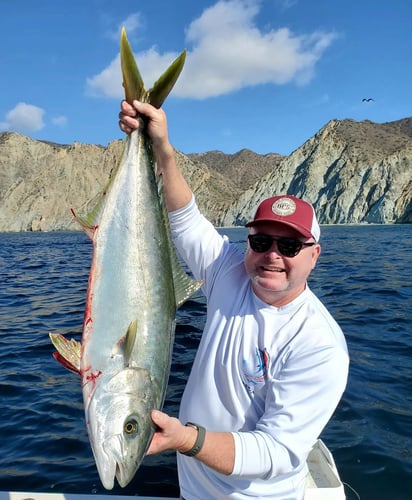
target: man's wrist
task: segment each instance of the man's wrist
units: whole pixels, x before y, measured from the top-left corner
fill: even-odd
[[[206,433],[206,429],[202,426],[188,421],[185,425],[187,427],[191,427],[197,431],[196,439],[193,445],[189,450],[185,451],[180,451],[180,453],[190,457],[194,457],[199,453],[202,448],[204,444]]]

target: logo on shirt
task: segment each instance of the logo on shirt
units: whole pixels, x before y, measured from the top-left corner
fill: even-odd
[[[256,348],[253,358],[251,360],[243,359],[242,366],[243,364],[243,380],[246,387],[248,391],[252,394],[260,387],[263,386],[267,378],[267,373],[269,362],[269,355],[266,349],[262,350]]]

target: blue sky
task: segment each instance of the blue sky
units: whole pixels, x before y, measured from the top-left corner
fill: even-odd
[[[119,65],[119,34],[121,25],[125,26],[145,83],[148,88],[183,49],[188,49],[184,71],[164,106],[168,116],[171,142],[183,153],[218,150],[231,154],[245,147],[259,153],[275,152],[288,155],[312,136],[331,119],[369,120],[380,123],[412,116],[412,4],[407,0],[78,0],[15,0],[2,2],[0,22],[0,130],[18,132],[36,139],[68,144],[75,141],[103,145],[122,136],[117,124],[119,104],[123,96]],[[375,100],[366,103],[361,100],[370,97]]]

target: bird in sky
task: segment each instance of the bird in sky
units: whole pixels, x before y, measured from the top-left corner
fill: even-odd
[[[363,97],[362,102],[370,102],[375,100],[371,98],[370,98],[364,98]]]

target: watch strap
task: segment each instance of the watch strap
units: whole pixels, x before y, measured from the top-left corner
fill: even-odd
[[[188,422],[184,425],[187,426],[192,427],[198,431],[197,437],[195,442],[192,448],[186,452],[180,452],[183,454],[190,457],[193,457],[199,453],[204,444],[206,434],[206,430],[203,426],[191,422]]]

